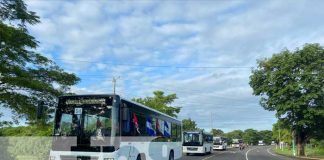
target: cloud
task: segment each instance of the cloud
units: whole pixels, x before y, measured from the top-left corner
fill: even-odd
[[[256,59],[267,57],[279,52],[284,48],[293,49],[307,43],[317,42],[323,44],[324,22],[319,20],[324,14],[321,8],[324,4],[320,1],[284,1],[269,1],[265,2],[253,1],[205,1],[201,2],[191,1],[175,1],[154,2],[144,1],[127,3],[110,1],[106,2],[96,1],[45,1],[27,1],[30,8],[41,16],[42,23],[34,26],[29,27],[31,32],[40,42],[40,52],[50,56],[66,70],[77,73],[83,79],[79,85],[72,87],[73,91],[80,94],[101,93],[112,93],[111,77],[121,77],[117,82],[117,93],[128,98],[150,96],[154,90],[163,90],[167,94],[176,92],[179,98],[174,104],[183,107],[179,115],[180,119],[191,117],[196,120],[199,126],[206,129],[210,128],[210,121],[212,117],[214,126],[227,131],[252,127],[256,129],[270,129],[275,121],[274,113],[266,111],[258,104],[258,97],[252,96],[252,90],[248,84],[251,71],[249,67],[256,66]],[[214,68],[176,68],[183,66],[197,67],[201,66]]]

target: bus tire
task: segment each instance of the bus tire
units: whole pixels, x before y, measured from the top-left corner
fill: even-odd
[[[171,150],[169,156],[169,160],[174,160],[174,154],[173,150]]]
[[[210,147],[209,154],[213,153],[212,152],[212,147]]]

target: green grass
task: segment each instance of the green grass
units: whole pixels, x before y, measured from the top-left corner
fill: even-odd
[[[282,149],[276,148],[278,149],[274,149],[274,152],[278,154],[290,156],[294,155],[292,153],[292,151],[290,148],[286,148]]]
[[[305,153],[307,157],[313,157],[324,158],[324,148],[315,148],[305,147]],[[278,154],[289,156],[293,156],[293,153],[291,148],[285,148],[282,150],[278,148],[279,149],[274,149],[274,152]],[[297,150],[296,151],[297,153]]]

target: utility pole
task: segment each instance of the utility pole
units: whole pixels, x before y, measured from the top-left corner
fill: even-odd
[[[210,116],[210,122],[211,132],[213,128],[213,124],[212,120],[213,122],[212,113],[211,111]]]
[[[116,86],[117,79],[121,78],[118,76],[117,78],[113,77],[112,81],[113,85],[113,93],[115,96]]]
[[[295,131],[292,131],[292,138],[293,136],[292,141],[292,152],[293,156],[296,156],[296,152],[295,141],[296,137],[295,136]]]
[[[281,142],[281,131],[280,133],[281,129],[280,131],[280,125],[279,127],[279,147],[283,152],[283,144]]]

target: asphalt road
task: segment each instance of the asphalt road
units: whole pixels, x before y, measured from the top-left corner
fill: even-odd
[[[278,155],[275,154],[271,152],[271,146],[251,146],[241,151],[236,148],[231,148],[225,151],[213,151],[212,154],[206,155],[188,155],[190,156],[185,155],[180,159],[183,160],[293,160],[293,159]]]

